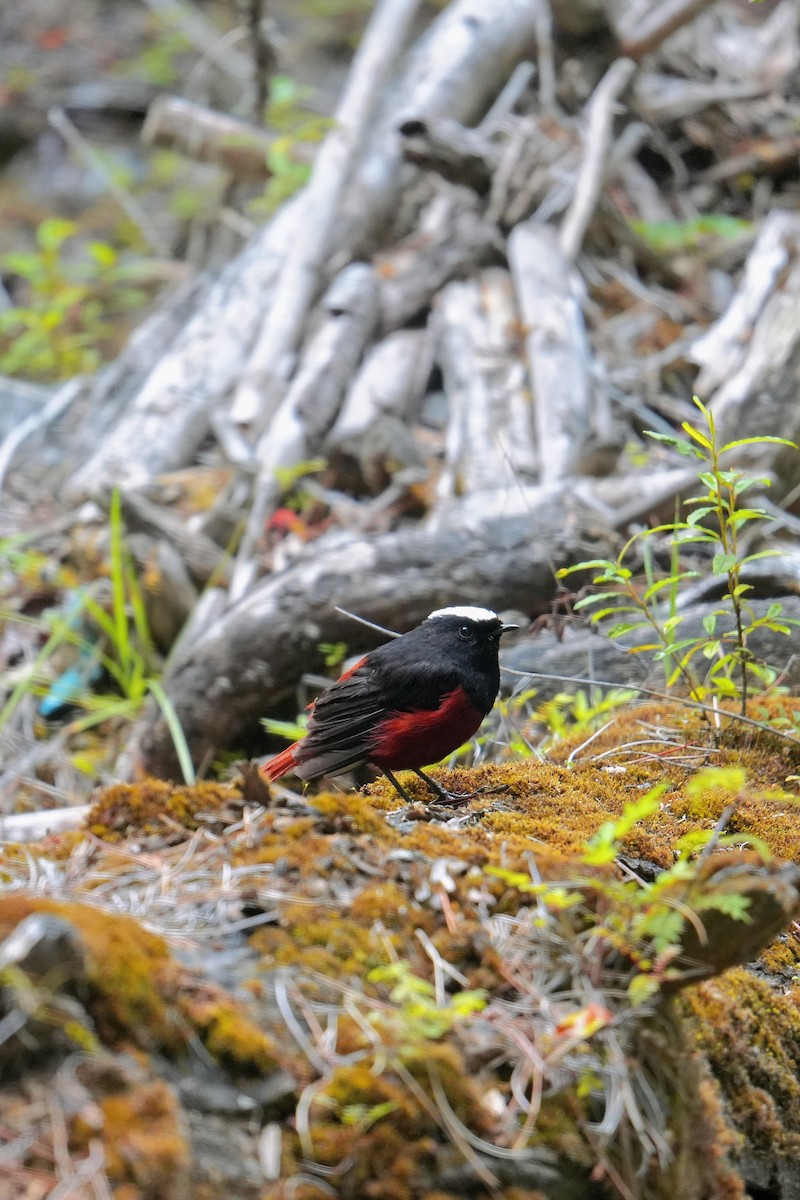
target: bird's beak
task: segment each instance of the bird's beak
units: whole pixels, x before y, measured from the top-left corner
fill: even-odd
[[[504,624],[501,629],[501,634],[515,630],[519,630],[520,626],[516,624]]]

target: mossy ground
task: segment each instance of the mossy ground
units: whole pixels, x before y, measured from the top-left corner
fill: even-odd
[[[374,968],[400,961],[414,978],[436,985],[447,1004],[461,993],[483,988],[491,1002],[512,1007],[539,987],[490,921],[535,918],[535,902],[507,881],[509,871],[533,872],[544,881],[568,880],[582,848],[603,824],[660,781],[668,783],[658,813],[633,828],[623,844],[626,858],[664,868],[674,863],[676,841],[689,831],[708,831],[731,798],[716,791],[691,796],[686,786],[701,766],[743,766],[748,779],[729,824],[733,832],[760,837],[780,857],[800,862],[799,745],[733,724],[714,745],[698,716],[666,704],[621,712],[601,735],[564,742],[546,758],[436,774],[453,792],[485,788],[463,807],[433,811],[424,785],[412,775],[402,779],[419,807],[409,815],[385,780],[355,794],[323,793],[269,806],[255,821],[241,821],[245,798],[237,786],[201,785],[192,790],[149,781],[101,792],[86,825],[98,842],[65,901],[12,893],[0,902],[0,935],[35,908],[57,912],[77,926],[89,954],[93,1018],[106,1045],[117,1050],[130,1046],[181,1060],[196,1037],[221,1070],[260,1079],[281,1065],[296,1078],[303,1117],[283,1130],[281,1182],[264,1189],[269,1200],[330,1194],[373,1200],[431,1200],[446,1159],[464,1163],[454,1128],[499,1144],[507,1137],[511,1065],[534,1028],[514,1024],[505,1056],[497,1056],[498,1028],[481,1017],[420,1040],[409,1005],[390,999],[388,984],[369,977]],[[793,983],[800,942],[790,929],[760,955],[761,978],[740,968],[692,988],[666,1021],[671,1033],[657,1049],[638,1042],[642,1057],[667,1064],[656,1089],[667,1105],[671,1086],[681,1095],[664,1133],[674,1149],[673,1166],[631,1175],[648,1200],[680,1194],[688,1200],[740,1200],[744,1193],[732,1162],[739,1136],[795,1154],[800,1136],[800,1026]],[[188,844],[207,872],[198,892],[222,891],[225,871],[242,881],[224,896],[265,919],[248,931],[250,1006],[178,965],[165,939],[102,907],[97,884],[117,875],[121,889],[132,857],[152,871],[153,885],[189,857]],[[636,1142],[609,1148],[591,1133],[592,1093],[567,1082],[543,1098],[533,1140],[597,1181],[593,1195],[616,1195],[614,1180]],[[121,1163],[126,1151],[109,1143],[117,1200],[146,1200],[171,1194]],[[80,835],[51,839],[33,852],[72,864],[83,847]],[[531,1179],[496,1186],[494,1194],[507,1200],[533,1200],[540,1187]],[[172,1186],[180,1193],[183,1159],[172,1138]],[[327,1187],[303,1179],[307,1159],[319,1163]],[[16,877],[26,859],[21,849],[8,855],[8,878]],[[113,1104],[104,1117],[109,1132],[123,1122]],[[578,863],[584,887],[594,872]],[[488,1194],[487,1184],[476,1181],[474,1195]],[[767,715],[774,717],[785,703],[776,699]],[[535,1053],[552,1053],[552,1039]],[[568,1053],[581,1061],[580,1043]]]

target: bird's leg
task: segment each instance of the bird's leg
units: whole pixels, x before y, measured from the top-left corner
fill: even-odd
[[[414,801],[412,799],[390,770],[382,767],[382,772],[390,781],[398,793],[407,804],[413,805]]]
[[[428,775],[420,769],[413,768],[414,772],[424,781],[433,792],[435,792],[439,802],[452,805],[462,803],[477,793],[453,793],[444,788]]]

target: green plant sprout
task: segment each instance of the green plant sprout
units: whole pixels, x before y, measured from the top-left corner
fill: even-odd
[[[765,436],[737,439],[719,446],[713,413],[694,396],[704,428],[683,421],[686,438],[647,431],[649,436],[702,463],[697,477],[704,490],[684,502],[691,509],[686,518],[636,533],[628,540],[615,560],[601,559],[586,561],[558,571],[561,578],[576,571],[596,570],[593,582],[600,590],[575,602],[575,609],[591,609],[592,623],[614,622],[605,632],[615,639],[647,626],[652,630],[655,641],[629,648],[634,654],[653,650],[655,659],[664,662],[668,689],[681,679],[695,701],[733,699],[744,717],[752,684],[770,685],[775,675],[755,658],[749,646],[754,631],[765,628],[786,635],[800,622],[784,616],[781,604],[774,601],[763,615],[757,615],[747,598],[752,586],[742,581],[743,569],[752,562],[779,553],[771,548],[747,554],[742,534],[775,519],[763,509],[742,505],[743,494],[755,487],[768,487],[770,479],[749,477],[738,469],[725,469],[721,460],[728,451],[774,443],[796,449],[795,444],[784,438]],[[697,577],[699,572],[680,568],[680,550],[693,543],[712,549],[711,572],[726,585],[722,603],[704,618],[702,636],[680,638],[680,627],[686,616],[677,609],[677,598],[686,581]],[[670,571],[665,578],[656,578],[648,540],[663,532],[672,536]],[[642,548],[645,576],[642,582],[625,563],[634,548]],[[733,629],[719,631],[719,618],[733,617]],[[701,676],[697,668],[701,658],[710,664]]]
[[[109,577],[111,592],[109,607],[103,606],[91,586],[80,590],[68,613],[54,612],[41,618],[30,618],[7,612],[2,614],[5,619],[42,626],[49,635],[33,661],[13,683],[13,673],[7,671],[0,685],[14,683],[0,711],[0,732],[4,729],[26,695],[45,695],[50,682],[44,675],[44,668],[62,645],[70,645],[99,664],[118,689],[117,694],[98,694],[82,688],[69,697],[71,703],[85,711],[69,723],[69,732],[75,735],[114,719],[133,722],[150,694],[160,707],[170,732],[185,781],[190,784],[196,780],[188,746],[176,712],[157,675],[144,602],[133,565],[124,543],[124,530],[119,492],[112,492],[109,514]],[[78,618],[87,615],[104,637],[102,646],[95,645],[80,631]]]
[[[37,249],[29,253],[9,253],[0,258],[0,270],[18,277],[24,287],[25,301],[0,313],[0,372],[53,381],[96,370],[103,360],[103,348],[113,340],[115,332],[111,319],[146,302],[146,292],[131,285],[128,268],[120,262],[118,252],[105,242],[90,242],[79,257],[66,249],[79,230],[74,222],[56,217],[41,222],[36,233]]]
[[[371,969],[367,977],[369,982],[390,984],[389,999],[395,1007],[390,1015],[376,1010],[369,1015],[373,1024],[394,1027],[397,1032],[401,1055],[404,1049],[415,1051],[423,1041],[440,1039],[460,1021],[486,1008],[487,994],[483,989],[464,990],[449,994],[445,1005],[438,1005],[434,985],[413,973],[411,965],[403,960]]]
[[[271,175],[263,194],[248,206],[251,212],[260,217],[267,217],[305,185],[311,175],[313,147],[322,141],[333,124],[331,119],[308,111],[302,106],[311,93],[310,89],[302,87],[289,77],[275,74],[270,81],[270,100],[265,113],[265,125],[277,135],[267,154],[267,162]]]

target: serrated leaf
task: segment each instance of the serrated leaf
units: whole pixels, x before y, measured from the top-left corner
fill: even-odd
[[[715,508],[711,505],[703,505],[702,507],[696,508],[686,517],[686,525],[693,527],[706,516],[710,513],[715,513]]]

